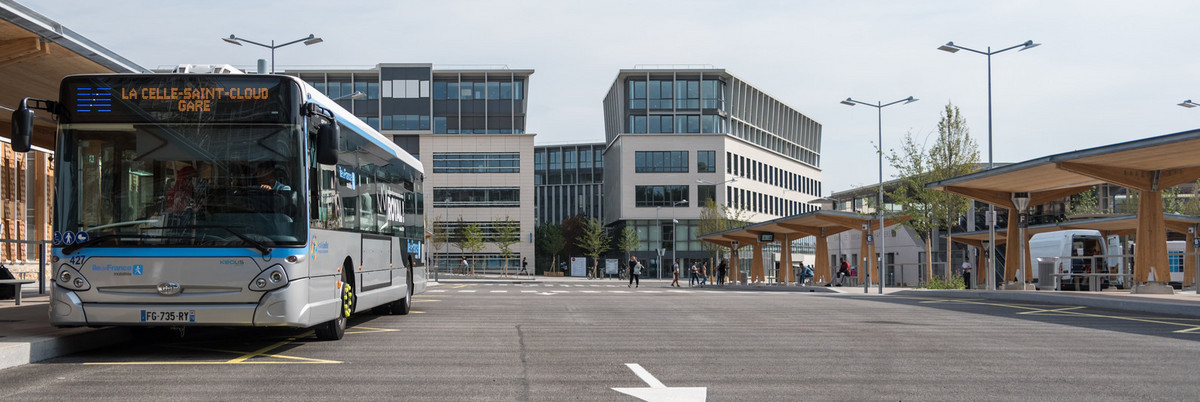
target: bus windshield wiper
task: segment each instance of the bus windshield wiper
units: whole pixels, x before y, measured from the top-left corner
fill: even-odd
[[[86,242],[80,242],[64,247],[62,250],[64,254],[71,254],[82,248],[93,246],[105,241],[128,238],[135,238],[139,239],[154,238],[159,237],[136,233],[117,233],[113,234],[104,235],[93,238]]]
[[[168,226],[152,228],[153,229],[222,229],[232,234],[250,245],[264,256],[268,255],[272,249],[261,242],[253,239],[227,226],[221,225],[186,225],[182,226]]]

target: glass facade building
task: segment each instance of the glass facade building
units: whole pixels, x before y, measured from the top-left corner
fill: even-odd
[[[566,145],[536,146],[534,153],[534,180],[536,195],[535,200],[537,220],[538,224],[550,223],[557,224],[569,217],[579,215],[592,218],[602,218],[604,213],[602,199],[604,176],[603,143]]]
[[[363,69],[290,70],[283,73],[296,76],[308,82],[420,160],[425,168],[424,205],[431,232],[450,234],[446,244],[424,244],[423,254],[442,272],[457,271],[462,257],[471,259],[476,273],[501,273],[505,267],[519,269],[521,257],[534,258],[532,235],[534,228],[533,135],[526,132],[529,80],[534,70],[494,69],[442,69],[427,63],[389,63]],[[461,228],[472,224],[483,231],[486,245],[483,250],[474,253],[456,249],[453,240]],[[520,242],[509,246],[516,254],[511,257],[503,257],[494,232],[510,220],[520,225]]]

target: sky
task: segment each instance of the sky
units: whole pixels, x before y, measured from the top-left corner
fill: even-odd
[[[412,0],[396,1],[132,1],[22,0],[23,4],[138,64],[150,69],[181,64],[229,64],[246,67],[271,56],[267,48],[231,45],[219,40],[232,34],[262,43],[283,43],[315,34],[325,42],[310,46],[296,44],[275,50],[276,68],[369,67],[379,63],[433,63],[435,68],[498,67],[535,70],[528,88],[528,132],[536,134],[536,145],[604,141],[602,101],[619,70],[656,65],[699,65],[722,68],[822,124],[821,164],[824,195],[880,182],[876,144],[881,132],[876,107],[840,105],[842,99],[886,103],[912,96],[920,101],[882,108],[882,144],[886,154],[897,148],[906,134],[931,147],[941,112],[951,103],[960,109],[986,163],[989,149],[987,57],[965,51],[951,54],[936,49],[947,42],[983,51],[999,50],[1031,40],[1042,45],[1026,51],[1012,50],[992,56],[992,153],[994,162],[1018,162],[1049,155],[1190,130],[1200,127],[1200,110],[1176,106],[1185,99],[1200,100],[1199,1],[1020,0],[1000,1],[757,1]],[[894,178],[895,170],[884,165],[884,181]]]

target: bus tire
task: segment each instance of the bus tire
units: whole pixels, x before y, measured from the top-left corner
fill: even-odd
[[[391,314],[396,315],[407,315],[411,310],[411,300],[413,293],[413,283],[411,269],[407,276],[407,281],[406,279],[407,287],[405,298],[390,303]]]
[[[335,319],[320,325],[315,331],[316,336],[320,339],[325,340],[340,340],[344,335],[349,315],[353,312],[355,297],[352,286],[347,282],[343,282],[340,294],[339,316]]]

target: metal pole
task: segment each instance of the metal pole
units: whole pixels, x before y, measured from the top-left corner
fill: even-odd
[[[45,257],[45,243],[38,243],[38,248],[39,272],[38,276],[39,286],[39,294],[45,294],[46,287],[45,274],[46,270]],[[19,287],[17,289],[19,292]]]
[[[661,248],[663,243],[662,238],[663,236],[660,216],[661,206],[656,206],[656,222],[657,228],[659,232],[660,238],[658,244],[660,245],[654,251],[656,255],[657,267],[659,278],[661,280],[661,273],[662,269],[661,258],[662,257]]]
[[[989,216],[991,221],[989,225],[989,240],[987,280],[987,290],[996,290],[995,271],[995,228],[997,221],[994,204],[989,203]],[[988,103],[988,166],[989,170],[994,168],[993,151],[993,145],[992,100],[991,65],[990,59],[992,55],[990,45],[986,52],[987,60],[987,81]]]
[[[270,48],[271,50],[271,74],[275,74],[274,66],[275,68],[275,50],[276,48],[274,39],[273,41],[272,39]]]
[[[877,265],[877,280],[879,284],[878,290],[879,294],[883,294],[883,266],[885,261],[886,251],[885,235],[884,234],[885,227],[883,211],[884,203],[883,189],[882,158],[882,104],[879,100],[877,109],[878,115],[878,153],[879,175],[879,197],[876,211],[880,225],[880,234],[879,238],[880,248]],[[868,272],[867,282],[869,285],[869,270]]]

